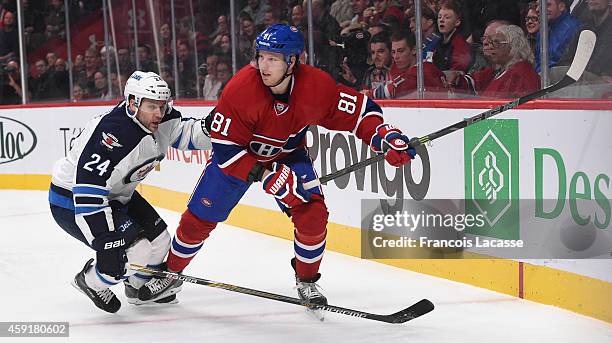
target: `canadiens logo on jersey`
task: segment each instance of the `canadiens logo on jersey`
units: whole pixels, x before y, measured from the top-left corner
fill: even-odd
[[[282,152],[286,141],[272,138],[261,135],[253,134],[253,140],[249,143],[249,147],[251,151],[264,160],[269,160]]]
[[[102,132],[102,136],[103,138],[101,142],[108,150],[112,151],[114,147],[121,147],[123,146],[119,143],[117,138],[113,135],[109,133]]]
[[[282,114],[286,113],[289,108],[289,105],[285,103],[279,101],[275,101],[274,105],[274,109],[277,116],[281,116]]]

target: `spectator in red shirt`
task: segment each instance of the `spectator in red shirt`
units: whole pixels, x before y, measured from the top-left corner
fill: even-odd
[[[404,22],[405,16],[400,4],[397,0],[374,0],[374,4],[380,20],[381,20],[392,27],[394,32],[396,28],[397,29],[404,27]]]
[[[449,76],[449,82],[455,85],[459,88],[468,89],[478,95],[486,97],[509,98],[517,98],[538,90],[540,86],[540,78],[534,68],[534,58],[527,39],[522,29],[514,25],[508,25],[498,22],[492,22],[486,28],[483,37],[483,49],[485,56],[493,66],[470,74]]]
[[[462,11],[460,3],[453,0],[445,0],[440,5],[440,10],[438,13],[438,27],[443,39],[441,43],[436,48],[433,55],[433,62],[441,71],[449,70],[466,72],[472,61],[472,55],[470,47],[465,38],[458,30],[462,23],[462,19],[461,15]]]
[[[387,99],[404,98],[416,90],[417,82],[416,51],[416,40],[414,34],[396,33],[391,37],[392,45],[392,53],[393,63],[390,70],[391,79],[384,84],[372,90],[370,94],[373,98],[380,99]],[[424,74],[424,79],[426,90],[438,94],[443,93],[446,98],[447,90],[447,86],[445,76],[439,69],[429,62],[423,62]]]

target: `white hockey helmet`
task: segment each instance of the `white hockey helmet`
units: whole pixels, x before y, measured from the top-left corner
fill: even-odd
[[[126,103],[129,105],[130,96],[134,96],[136,108],[140,108],[139,107],[143,98],[155,100],[162,100],[168,102],[171,96],[171,92],[168,85],[160,76],[153,72],[149,72],[135,71],[129,78],[126,83],[124,90],[124,95]]]

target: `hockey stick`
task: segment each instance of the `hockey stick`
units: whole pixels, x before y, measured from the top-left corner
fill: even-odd
[[[354,317],[362,318],[394,324],[403,323],[421,316],[433,310],[435,306],[429,300],[423,299],[416,303],[398,312],[387,315],[382,315],[359,311],[331,305],[322,305],[305,303],[300,299],[278,294],[271,293],[229,284],[209,280],[155,269],[135,264],[131,264],[130,269],[151,274],[158,277],[169,278],[206,286],[259,297],[301,306],[314,310],[322,310]]]
[[[512,101],[466,119],[430,134],[422,137],[416,137],[410,140],[408,144],[414,148],[456,131],[463,129],[468,126],[506,111],[525,103],[561,89],[578,81],[583,73],[587,65],[593,51],[596,40],[596,36],[591,30],[583,30],[580,34],[576,52],[572,63],[565,76],[559,81],[552,85]],[[305,189],[310,189],[332,180],[380,161],[384,159],[384,154],[378,154],[367,159],[317,179],[307,182],[303,185]]]

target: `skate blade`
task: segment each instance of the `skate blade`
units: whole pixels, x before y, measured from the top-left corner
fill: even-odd
[[[308,314],[308,315],[317,320],[321,322],[323,322],[325,318],[324,317],[325,311],[318,309],[311,309],[309,308],[305,310]]]
[[[177,293],[181,291],[182,290],[182,286],[178,286],[165,291],[165,292],[159,294],[157,297],[144,301],[137,298],[137,300],[143,303],[147,303],[157,301],[155,300],[163,299],[167,297]]]
[[[73,279],[70,284],[78,291],[83,294],[87,296],[89,299],[89,295],[84,291],[77,285],[76,280]]]
[[[176,304],[179,302],[177,298],[171,301],[163,303],[160,303],[154,302],[158,299],[147,300],[149,301],[143,301],[137,298],[127,298],[127,302],[130,304],[138,306],[145,305],[151,305],[156,306],[172,304]]]

